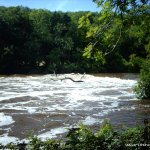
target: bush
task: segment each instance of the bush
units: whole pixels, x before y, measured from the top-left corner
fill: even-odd
[[[90,128],[88,126],[80,125],[80,127],[75,129],[71,129],[68,134],[67,137],[66,148],[64,149],[69,150],[93,150],[95,146],[95,142],[96,138],[94,134]]]
[[[135,73],[135,72],[139,73],[141,68],[141,66],[143,63],[144,59],[141,57],[135,55],[137,54],[133,54],[129,56],[129,62],[126,63],[128,68],[128,71],[131,72]]]
[[[136,86],[134,90],[136,94],[139,99],[150,99],[150,60],[147,60],[143,63],[142,68],[140,74],[140,81],[139,81],[137,86]]]

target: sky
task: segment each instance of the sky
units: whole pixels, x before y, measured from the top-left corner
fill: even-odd
[[[92,0],[0,0],[0,6],[8,6],[6,7],[11,6],[26,6],[26,7],[39,9],[39,8],[43,9],[47,9],[51,11],[65,11],[63,12],[70,11],[99,11],[99,7],[98,9],[97,6]]]

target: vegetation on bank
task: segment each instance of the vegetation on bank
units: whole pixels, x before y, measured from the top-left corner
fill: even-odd
[[[139,72],[142,63],[147,57],[150,51],[149,50],[149,34],[150,36],[149,23],[150,18],[149,11],[150,6],[146,5],[141,8],[129,10],[122,18],[119,13],[114,17],[114,13],[113,9],[109,3],[105,3],[103,11],[99,12],[58,12],[51,12],[47,10],[37,9],[31,9],[24,7],[11,7],[7,8],[2,6],[0,8],[0,73],[3,74],[32,73],[52,73],[55,71],[56,73],[85,72],[89,73],[94,72]]]
[[[120,131],[115,131],[111,125],[110,123],[106,122],[101,126],[100,130],[95,133],[94,133],[90,127],[83,125],[82,125],[78,128],[74,129],[70,129],[69,133],[67,135],[63,140],[59,140],[47,139],[46,141],[42,141],[38,138],[35,136],[30,137],[28,145],[24,143],[15,145],[16,144],[11,143],[6,146],[4,146],[0,145],[0,149],[22,150],[149,150],[150,148],[150,127],[146,119],[145,121],[145,125]]]
[[[142,66],[142,68],[140,74],[140,79],[137,86],[136,86],[134,90],[136,94],[139,99],[149,99],[150,101],[150,59],[146,60],[145,60]]]

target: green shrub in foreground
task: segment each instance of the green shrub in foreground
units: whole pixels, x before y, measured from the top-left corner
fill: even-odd
[[[35,136],[33,136],[29,138],[29,142],[28,144],[24,144],[24,143],[16,145],[12,143],[11,143],[4,147],[4,146],[0,145],[0,149],[22,150],[148,150],[150,149],[150,127],[147,123],[147,125],[133,128],[130,128],[124,131],[115,131],[110,123],[106,122],[105,124],[101,126],[100,130],[96,133],[94,133],[90,127],[81,124],[79,128],[71,129],[65,139],[63,140],[57,141],[59,140],[53,140],[49,139],[43,142],[38,138]],[[149,145],[144,146],[140,146],[140,144],[149,144]]]
[[[136,94],[139,99],[150,99],[150,60],[146,60],[143,64],[140,74],[140,81],[139,81],[137,86],[135,88],[135,90],[134,88]]]

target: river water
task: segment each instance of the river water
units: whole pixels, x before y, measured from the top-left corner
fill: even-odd
[[[134,74],[101,74],[93,75],[71,74],[64,74],[62,75],[44,75],[22,76],[0,76],[0,143],[6,144],[10,142],[20,141],[26,138],[31,132],[42,139],[60,137],[61,139],[62,134],[67,132],[69,128],[74,127],[81,123],[92,126],[94,128],[98,128],[105,118],[109,118],[111,123],[117,127],[124,128],[141,124],[144,118],[148,118],[150,115],[150,101],[145,101],[137,100],[133,92],[133,88],[137,83],[138,75]],[[84,81],[82,82],[73,82],[71,79],[75,81]]]

